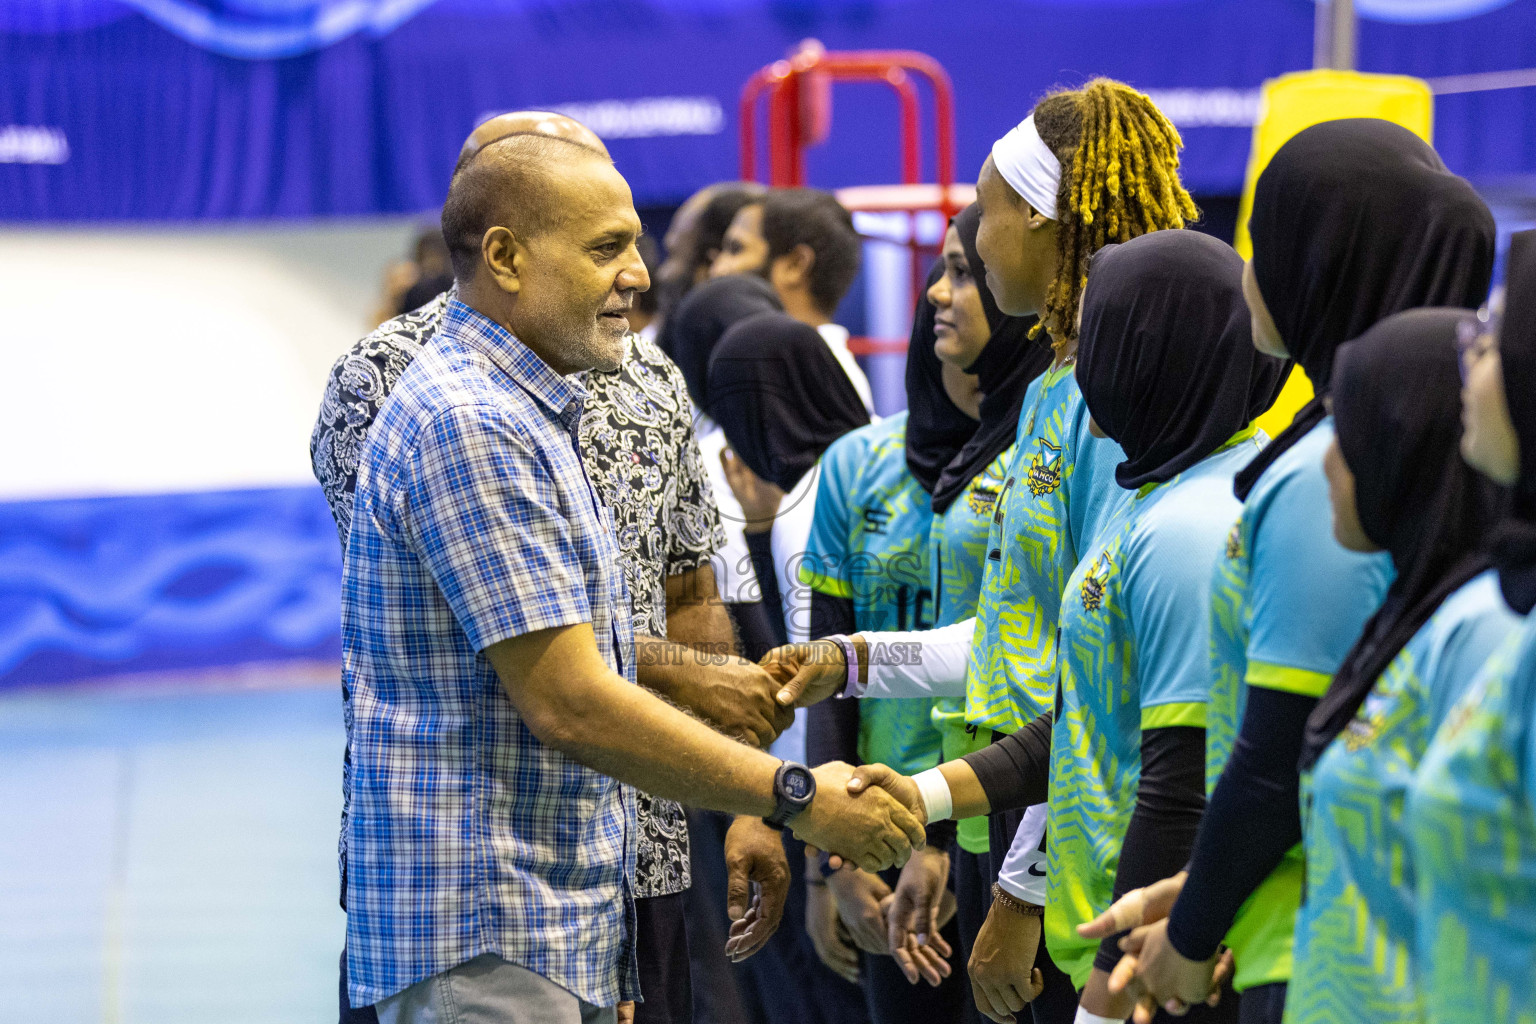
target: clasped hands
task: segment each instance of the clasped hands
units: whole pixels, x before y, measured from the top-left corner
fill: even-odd
[[[1204,1002],[1214,1007],[1219,1001],[1222,988],[1235,969],[1231,952],[1225,949],[1206,961],[1192,961],[1179,954],[1167,937],[1168,918],[1188,876],[1183,872],[1120,897],[1105,913],[1077,929],[1083,937],[1101,939],[1131,929],[1118,943],[1124,954],[1107,980],[1109,989],[1114,994],[1128,993],[1135,999],[1135,1024],[1150,1024],[1159,1007],[1176,1016],[1186,1014],[1190,1006]]]
[[[892,956],[910,983],[924,980],[936,987],[952,972],[948,959],[952,950],[939,931],[954,915],[956,901],[948,889],[949,857],[944,850],[928,847],[915,851],[903,868],[894,890],[879,876],[846,864],[829,874],[824,885],[807,886],[807,928],[820,959],[835,972],[855,983],[858,976],[858,953]],[[807,864],[808,879],[821,868],[811,860]]]

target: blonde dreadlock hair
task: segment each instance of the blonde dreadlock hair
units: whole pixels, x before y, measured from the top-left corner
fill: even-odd
[[[1178,177],[1182,136],[1147,95],[1111,78],[1095,78],[1078,90],[1057,92],[1040,101],[1034,109],[1035,126],[1043,142],[1053,150],[1063,169],[1057,197],[1059,267],[1039,319],[1055,326],[1055,345],[1061,349],[1076,338],[1075,316],[1091,256],[1105,245],[1163,229],[1179,228],[1198,217],[1197,209]]]

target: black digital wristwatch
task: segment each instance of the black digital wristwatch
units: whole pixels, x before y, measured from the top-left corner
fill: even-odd
[[[775,811],[763,820],[772,827],[782,829],[789,820],[810,806],[816,791],[816,782],[813,774],[805,765],[786,761],[780,765],[775,774],[773,784],[773,794],[777,804]]]

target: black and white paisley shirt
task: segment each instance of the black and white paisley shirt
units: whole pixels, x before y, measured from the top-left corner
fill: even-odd
[[[588,372],[584,382],[590,396],[580,429],[581,454],[593,483],[611,511],[632,603],[635,632],[666,636],[665,579],[707,563],[726,540],[694,433],[686,387],[679,369],[651,341],[630,333],[625,361],[615,373]],[[310,444],[313,469],[333,513],[344,550],[351,521],[358,460],[367,430],[404,370],[438,331],[452,290],[416,309],[384,323],[336,361],[329,376]],[[679,804],[639,794],[635,893],[639,898],[682,892],[691,884],[686,820]],[[343,808],[341,859],[345,869],[346,812]]]

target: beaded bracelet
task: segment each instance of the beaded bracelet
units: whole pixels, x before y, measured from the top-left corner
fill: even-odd
[[[1009,910],[1022,915],[1029,916],[1043,917],[1045,907],[1029,903],[1021,900],[1003,888],[1000,883],[994,882],[992,888],[993,903],[1001,905]]]

